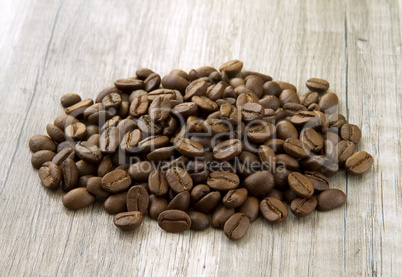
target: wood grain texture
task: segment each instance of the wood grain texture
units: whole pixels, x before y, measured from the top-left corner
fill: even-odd
[[[402,276],[401,208],[402,149],[401,20],[402,3],[395,0],[361,1],[295,1],[125,1],[8,0],[0,2],[0,142],[0,251],[0,276],[90,276],[94,275],[119,276]],[[103,88],[112,84],[115,79],[133,75],[138,67],[146,66],[163,75],[175,67],[187,70],[203,65],[215,66],[234,58],[242,60],[248,69],[267,73],[276,79],[294,83],[301,93],[306,90],[304,83],[309,77],[320,77],[330,81],[332,90],[340,97],[340,111],[347,115],[349,121],[362,127],[363,137],[358,149],[369,151],[375,158],[373,169],[362,176],[352,176],[342,173],[331,179],[331,186],[345,191],[348,196],[347,204],[331,212],[317,213],[300,220],[291,215],[283,224],[273,225],[258,219],[240,242],[229,242],[222,232],[211,228],[205,231],[171,235],[159,229],[156,222],[146,218],[141,228],[129,233],[119,232],[112,223],[112,217],[104,212],[101,203],[75,212],[65,210],[61,203],[62,191],[55,192],[44,189],[30,163],[30,153],[27,143],[32,134],[45,133],[45,125],[64,112],[59,104],[60,96],[68,92],[77,92],[83,97],[93,97]]]

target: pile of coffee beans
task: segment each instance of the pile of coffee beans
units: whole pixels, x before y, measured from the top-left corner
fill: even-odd
[[[65,94],[60,101],[66,112],[45,127],[48,135],[33,135],[28,144],[33,153],[31,161],[45,187],[56,190],[60,185],[66,193],[62,200],[64,207],[75,210],[86,207],[97,201],[103,201],[106,212],[115,214],[114,225],[123,230],[133,230],[140,226],[146,213],[167,232],[182,232],[189,229],[202,230],[211,226],[222,229],[229,239],[238,240],[245,235],[251,223],[260,215],[271,223],[280,223],[287,219],[289,209],[296,217],[305,217],[316,211],[330,211],[346,203],[346,195],[341,190],[330,188],[328,179],[344,167],[350,174],[362,174],[372,167],[373,157],[365,151],[355,152],[361,137],[361,130],[338,112],[338,96],[328,90],[330,85],[326,80],[311,78],[306,83],[308,90],[299,96],[294,85],[281,81],[273,81],[270,76],[256,72],[244,70],[242,61],[232,60],[220,65],[219,70],[207,65],[187,72],[176,68],[163,77],[147,68],[137,69],[135,77],[116,80],[113,86],[102,90],[95,99],[83,99],[75,93]]]

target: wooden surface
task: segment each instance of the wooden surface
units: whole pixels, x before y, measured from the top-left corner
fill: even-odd
[[[401,1],[295,1],[132,1],[2,0],[0,4],[0,193],[0,276],[87,276],[91,275],[116,276],[402,276],[401,208],[402,83],[401,32]],[[138,67],[146,66],[163,75],[175,67],[187,70],[203,65],[215,66],[234,58],[242,60],[246,69],[267,73],[275,79],[292,82],[302,91],[306,90],[304,83],[310,77],[319,77],[330,80],[332,90],[339,95],[341,112],[347,115],[350,122],[362,127],[363,137],[358,148],[370,152],[375,160],[372,170],[361,176],[352,176],[342,173],[331,179],[331,186],[345,191],[348,196],[347,204],[331,212],[314,214],[306,219],[298,219],[291,215],[283,224],[271,225],[261,219],[253,223],[246,236],[238,242],[230,242],[221,231],[210,228],[206,231],[171,234],[161,231],[155,222],[147,218],[140,229],[127,233],[120,232],[112,223],[112,217],[104,212],[101,204],[74,212],[66,210],[61,203],[62,191],[54,192],[44,189],[30,163],[29,139],[32,135],[45,132],[45,125],[63,112],[58,100],[63,93],[76,92],[83,97],[92,97],[119,77],[132,76]]]

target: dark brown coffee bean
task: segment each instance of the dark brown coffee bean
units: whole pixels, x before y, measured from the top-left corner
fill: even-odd
[[[342,139],[350,141],[354,143],[355,144],[359,143],[359,142],[361,138],[361,131],[359,127],[355,125],[346,123],[342,126],[340,131],[340,135]]]
[[[128,189],[131,185],[132,181],[131,178],[125,170],[115,170],[113,171],[108,173],[104,176],[102,178],[102,188],[106,191],[112,193],[116,193],[121,192]]]
[[[262,122],[264,123],[259,123],[248,126],[246,133],[247,133],[247,137],[251,142],[258,143],[262,143],[264,142],[275,135],[276,131],[275,127],[273,124],[266,122]]]
[[[286,116],[291,116],[291,123],[296,125],[292,120],[292,118],[300,113],[307,112],[307,108],[304,105],[292,102],[284,103],[282,107],[286,114]],[[307,119],[302,117],[300,121],[302,122],[297,122],[297,119],[296,121],[298,124],[298,126],[305,124],[308,120]]]
[[[55,152],[57,148],[55,143],[48,137],[44,135],[35,135],[31,137],[29,141],[29,147],[31,151],[35,153],[36,152],[42,150],[49,150]]]
[[[110,195],[105,201],[104,204],[104,210],[110,214],[115,214],[127,211],[126,198],[127,200],[127,191],[124,192]]]
[[[286,206],[279,200],[275,198],[271,197],[267,197],[262,200],[259,207],[260,207],[261,214],[263,215],[265,219],[272,223],[279,223],[283,221],[287,218],[288,212]]]
[[[319,118],[315,112],[311,111],[299,111],[294,114],[289,114],[289,110],[285,110],[289,116],[293,116],[290,119],[290,123],[291,123],[295,126],[301,128],[301,127],[308,128],[314,128],[318,126],[319,126]]]
[[[327,91],[330,85],[329,85],[328,81],[322,79],[316,78],[310,78],[306,83],[307,88],[311,90],[312,91],[322,93]]]
[[[136,98],[131,102],[130,107],[130,115],[134,117],[139,117],[146,114],[148,111],[149,101],[147,95],[143,95]]]
[[[263,106],[266,109],[270,109],[277,110],[279,107],[280,109],[280,104],[279,99],[275,96],[271,95],[267,95],[265,96],[259,100],[259,104]]]
[[[194,210],[204,213],[208,213],[212,211],[220,204],[221,200],[221,195],[218,191],[214,191],[208,193],[204,196],[199,199],[193,206]],[[192,197],[190,198],[194,199],[194,196],[192,192]]]
[[[282,191],[279,190],[274,188],[275,189],[271,190],[268,194],[264,195],[264,199],[266,197],[272,197],[277,199],[281,201],[285,200],[284,199],[284,196]]]
[[[93,100],[91,99],[85,99],[65,109],[65,113],[74,117],[77,118],[82,116],[85,110],[85,109],[94,104]]]
[[[308,179],[309,179],[313,186],[315,192],[321,192],[326,190],[330,188],[329,186],[329,182],[327,177],[320,173],[315,171],[306,171],[304,174],[304,176]]]
[[[231,124],[236,125],[241,121],[241,114],[235,107],[228,103],[226,103],[220,106],[220,118],[226,120],[230,122]]]
[[[98,163],[102,160],[103,156],[102,153],[99,148],[95,145],[85,141],[76,144],[76,152],[79,157],[83,160],[88,162],[89,163]]]
[[[214,228],[218,228],[223,229],[225,223],[234,213],[235,215],[235,209],[233,208],[227,208],[227,207],[223,205],[219,205],[221,206],[217,207],[212,216],[212,225]]]
[[[157,219],[160,214],[161,213],[167,209],[168,203],[168,202],[165,198],[157,197],[156,196],[152,194],[149,198],[149,206],[148,213],[151,218],[155,220],[157,220]]]
[[[309,150],[315,152],[315,153],[319,153],[323,147],[323,139],[315,130],[311,128],[306,128],[308,129],[303,129],[300,133],[300,140],[307,146]]]
[[[244,203],[238,208],[238,212],[243,213],[250,219],[250,223],[251,222],[255,221],[258,217],[259,213],[259,204],[260,204],[259,200],[255,197],[250,196],[248,197],[247,197]]]
[[[75,152],[71,147],[63,149],[59,152],[53,157],[52,162],[59,166],[61,165],[64,160],[68,158],[74,160],[75,158]]]
[[[276,126],[276,133],[278,138],[281,139],[285,140],[288,138],[298,138],[298,132],[296,128],[290,122],[286,121],[280,121]]]
[[[47,132],[50,138],[54,141],[58,143],[65,141],[65,135],[63,131],[64,130],[62,130],[56,126],[51,124],[47,124],[46,129]]]
[[[279,154],[284,153],[284,140],[280,139],[270,139],[263,144],[266,145],[271,148],[274,152],[275,154]]]
[[[235,241],[241,239],[246,233],[247,232],[250,225],[250,220],[245,214],[241,213],[236,213],[233,215],[225,222],[223,230],[224,230],[224,234],[231,240]]]
[[[314,188],[311,182],[305,176],[298,172],[294,172],[288,175],[288,182],[290,187],[294,192],[297,196],[304,198],[308,198],[312,196],[314,192]]]
[[[244,87],[246,91],[239,94],[239,95],[236,100],[236,106],[240,111],[244,105],[248,103],[259,103],[259,98],[251,91]],[[240,87],[235,90],[238,92]]]
[[[243,66],[243,64],[241,61],[237,60],[231,60],[227,62],[226,62],[219,67],[219,71],[221,72],[225,72],[230,78],[235,77],[241,70]]]
[[[305,217],[311,214],[315,209],[317,205],[317,200],[314,198],[309,198],[311,199],[305,198],[296,198],[291,202],[290,207],[292,213],[298,217]]]
[[[87,139],[87,142],[92,144],[98,147],[99,147],[100,134],[95,134],[93,135]]]
[[[100,137],[99,143],[100,145],[100,149],[103,153],[108,154],[112,154],[116,151],[119,146],[120,142],[120,132],[118,128],[116,127],[110,127],[103,131]]]
[[[112,118],[115,113],[111,111],[105,109],[105,106],[101,103],[97,103],[93,105],[92,105],[85,109],[83,115],[91,124],[95,124],[96,125],[101,126],[108,120]]]
[[[86,135],[86,125],[80,122],[79,123],[75,123],[70,125],[65,128],[65,136],[70,139],[77,141],[79,141],[85,139]]]
[[[152,101],[152,102],[148,110],[150,118],[153,121],[162,122],[166,120],[170,114],[171,109],[171,105],[170,100],[164,97],[159,97]]]
[[[354,153],[355,149],[355,145],[353,142],[346,140],[341,140],[336,146],[336,154],[340,165],[344,165],[347,159]]]
[[[112,93],[121,93],[121,91],[117,88],[114,86],[103,89],[99,94],[98,94],[95,100],[95,103],[101,103],[103,99],[106,95],[108,95]]]
[[[307,144],[304,143],[300,140],[296,138],[289,138],[285,140],[284,147],[285,152],[291,156],[298,159],[308,157],[310,153]]]
[[[154,170],[149,176],[148,181],[149,189],[150,193],[155,195],[156,196],[162,196],[167,194],[169,189],[169,185],[165,173],[158,170]]]
[[[211,118],[212,119],[209,119],[205,120],[204,125],[204,132],[208,134],[209,135],[216,136],[214,135],[226,133],[230,131],[232,126],[231,125],[228,121],[224,120]]]
[[[69,107],[81,101],[81,97],[78,94],[74,93],[68,93],[63,95],[60,100],[62,106],[65,108]]]
[[[319,94],[317,92],[307,91],[300,97],[300,100],[301,104],[305,106],[305,107],[309,107],[311,104],[318,103],[319,99]]]
[[[197,115],[198,109],[198,105],[192,102],[187,102],[185,103],[179,104],[174,107],[172,111],[173,114],[180,120],[182,120],[191,116]]]
[[[101,134],[102,133],[109,128],[113,127],[117,127],[121,120],[120,116],[115,116],[105,122],[102,126],[100,130]]]
[[[215,101],[216,101],[222,98],[224,94],[225,88],[228,86],[226,82],[221,81],[218,84],[210,86],[207,88],[206,95],[210,100]]]
[[[232,159],[239,155],[242,151],[243,149],[243,145],[241,141],[237,139],[231,139],[222,142],[216,145],[213,150],[213,154],[215,159],[219,161],[227,161]]]
[[[318,104],[319,104],[321,112],[325,113],[326,114],[332,114],[337,112],[339,100],[336,94],[329,92],[331,93],[326,93],[326,94],[322,96]]]
[[[130,231],[138,228],[142,223],[143,219],[143,215],[141,212],[137,211],[128,211],[130,212],[125,212],[119,213],[114,217],[114,221],[115,226],[124,231]]]
[[[347,121],[345,117],[343,115],[339,114],[331,114],[330,116],[329,114],[328,121],[329,125],[328,132],[333,132],[339,134],[342,126],[347,123]]]
[[[289,206],[293,200],[297,198],[297,197],[293,191],[289,188],[290,189],[285,190],[283,196],[284,194],[284,200]]]
[[[159,74],[155,73],[152,73],[148,75],[148,76],[144,81],[144,87],[145,91],[149,92],[159,88],[161,83],[161,78]]]
[[[203,77],[207,77],[214,72],[218,72],[217,71],[215,68],[208,66],[201,66],[203,67],[198,67],[200,68],[190,70],[189,75],[189,80],[192,81]]]
[[[52,161],[56,154],[55,152],[48,150],[39,150],[33,154],[31,158],[31,162],[32,166],[36,169],[38,169],[46,162]]]
[[[180,138],[175,144],[176,149],[179,153],[188,157],[198,157],[203,156],[204,152],[204,150],[203,146],[199,143],[198,143],[186,138]]]
[[[268,81],[263,84],[263,94],[266,95],[271,95],[276,97],[280,97],[279,96],[282,91],[282,90],[276,82],[272,81]]]
[[[54,120],[54,125],[61,129],[62,130],[66,129],[64,128],[71,124],[78,123],[79,121],[75,118],[71,116],[64,114],[59,116]]]
[[[239,178],[236,174],[227,172],[212,172],[208,177],[207,181],[207,185],[210,187],[215,190],[222,191],[226,191],[237,188],[240,182]]]
[[[292,90],[295,92],[297,92],[297,88],[293,85],[287,82],[281,81],[275,81],[278,85],[282,91],[287,89]]]
[[[118,114],[121,118],[125,118],[129,115],[130,103],[127,101],[123,100],[120,106],[117,111],[117,116]],[[125,96],[128,94],[123,94],[121,95]],[[113,109],[110,109],[110,111],[111,113]]]
[[[138,127],[142,132],[144,136],[150,136],[157,135],[161,134],[163,129],[162,125],[158,122],[153,122],[148,115],[144,115],[139,118],[137,122],[138,126]]]
[[[59,187],[60,183],[62,179],[62,172],[59,167],[55,163],[51,162],[45,162],[40,168],[38,174],[41,181],[44,186],[48,188],[53,189]]]
[[[182,98],[186,101],[188,101],[194,96],[205,96],[208,87],[208,83],[205,81],[194,81],[196,82],[192,82],[189,86],[187,86],[184,97]]]
[[[252,196],[261,196],[270,192],[274,187],[275,186],[274,177],[272,173],[265,171],[260,171],[254,173],[246,178],[243,183],[244,186],[247,190],[249,195]]]
[[[168,143],[169,145],[169,138],[165,136],[151,136],[144,139],[138,143],[138,147],[141,152],[146,152],[146,153],[150,152],[155,149],[166,146]]]
[[[127,194],[127,198],[126,202],[128,211],[139,211],[143,214],[145,214],[148,209],[149,201],[149,195],[145,187],[140,185],[137,185],[130,188]]]
[[[102,186],[102,177],[92,177],[87,180],[87,190],[92,194],[96,196],[104,199],[108,198],[111,194],[103,189]]]
[[[229,85],[235,89],[236,88],[240,86],[244,86],[245,85],[245,81],[241,78],[232,78],[231,80],[230,78]]]
[[[99,126],[95,125],[88,125],[87,128],[87,141],[91,136],[95,135],[98,135],[100,130]]]
[[[263,82],[267,82],[272,81],[272,77],[268,75],[257,72],[247,70],[243,70],[241,73],[242,78],[246,79],[245,78],[251,75],[253,77],[259,77]]]
[[[299,165],[298,161],[294,158],[286,154],[277,154],[276,157],[276,166],[280,168],[286,168],[292,170],[297,170],[299,169]]]
[[[166,177],[169,185],[176,193],[179,193],[185,191],[191,191],[191,190],[193,186],[193,182],[190,176],[183,168],[177,167],[173,167],[169,169],[168,169],[166,173]]]
[[[78,183],[78,177],[79,179],[78,171],[77,167],[75,163],[72,159],[66,159],[62,164],[60,168],[61,169],[63,173],[62,184],[62,189],[65,191],[69,191],[77,187]]]
[[[290,89],[284,89],[279,96],[279,100],[282,107],[283,106],[287,103],[295,103],[300,104],[300,100],[297,94],[294,90]]]
[[[147,155],[147,159],[151,161],[164,161],[168,160],[175,155],[176,151],[175,147],[173,146],[167,146],[169,147],[165,147],[159,148],[154,150],[148,154]]]
[[[166,89],[158,89],[148,93],[148,100],[151,101],[155,100],[158,97],[162,96],[170,100],[171,106],[174,107],[178,105],[179,104],[183,103],[183,97],[180,91],[176,90]]]
[[[262,163],[264,169],[270,172],[274,172],[274,171],[276,167],[276,159],[274,151],[269,147],[265,145],[260,145],[258,153],[259,153],[259,157]]]
[[[320,169],[325,163],[326,162],[325,157],[324,155],[311,155],[307,158],[302,160],[300,160],[300,165],[306,170],[315,171]]]
[[[108,173],[112,170],[114,166],[113,167],[113,162],[111,156],[107,156],[105,157],[104,157],[99,165],[98,170],[97,169],[98,176],[102,177]]]
[[[130,77],[132,78],[120,79],[116,80],[114,83],[115,87],[122,91],[129,93],[135,90],[142,89],[144,88],[144,83],[143,81],[138,79],[135,77]]]
[[[198,230],[203,230],[209,228],[210,224],[210,220],[208,216],[206,214],[199,212],[195,211],[191,211],[187,213],[190,216],[191,220],[191,229]]]
[[[191,99],[191,101],[195,103],[198,107],[198,110],[202,113],[209,114],[218,111],[219,107],[218,106],[215,102],[204,96],[193,96]]]
[[[190,216],[186,213],[182,211],[178,210],[167,210],[163,212],[158,216],[158,225],[165,231],[174,233],[181,232],[188,230],[191,226],[191,220]]]
[[[87,162],[83,160],[80,160],[76,162],[77,169],[78,171],[78,175],[79,177],[87,175],[96,175],[98,166],[97,164],[92,164]]]
[[[154,73],[151,69],[145,68],[139,68],[138,70],[137,68],[136,75],[139,79],[144,80],[150,75],[153,73]]]
[[[255,93],[258,98],[262,98],[261,97],[263,94],[263,85],[264,81],[260,78],[257,76],[249,75],[245,81],[245,83],[246,87]]]
[[[320,193],[318,197],[317,198],[317,210],[322,211],[329,211],[339,207],[343,205],[346,201],[346,196],[344,192],[338,189],[329,189]]]
[[[102,99],[102,103],[106,110],[107,109],[112,109],[110,108],[118,109],[120,106],[122,102],[122,99],[120,94],[116,93],[112,93],[108,95],[107,95]]]
[[[201,199],[211,191],[209,187],[207,185],[203,184],[195,185],[191,192],[190,196],[191,198],[191,202],[194,203],[195,203]]]
[[[247,198],[248,192],[246,188],[238,188],[240,189],[230,190],[229,190],[223,198],[223,200],[222,200],[224,205],[229,208],[236,208],[240,206],[245,202]]]
[[[80,176],[78,180],[78,187],[87,187],[88,180],[93,177],[96,177],[93,175],[83,175],[85,176]]]
[[[67,209],[74,210],[84,208],[94,203],[96,199],[93,195],[88,192],[87,188],[79,187],[81,188],[76,188],[70,191],[66,194],[63,196],[62,200],[63,204]]]
[[[137,148],[139,142],[142,140],[142,134],[140,130],[139,129],[135,129],[135,130],[128,132],[124,135],[120,143],[120,149],[129,153],[134,153],[140,150]]]
[[[346,160],[345,165],[346,169],[351,173],[356,175],[365,173],[367,171],[372,167],[374,161],[372,156],[368,153],[364,151],[360,151],[355,153]]]
[[[177,75],[173,75],[169,74],[163,77],[161,83],[162,81],[162,85],[164,88],[177,90],[184,94],[187,86],[189,85],[189,82],[184,78]]]
[[[190,201],[190,194],[188,191],[184,191],[179,193],[169,202],[167,209],[170,210],[178,210],[187,211],[189,207]]]
[[[250,122],[262,118],[264,114],[264,110],[263,108],[260,104],[256,103],[247,103],[243,105],[241,110],[242,116],[242,120],[245,122]]]

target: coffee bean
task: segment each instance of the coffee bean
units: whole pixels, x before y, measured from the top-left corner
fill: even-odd
[[[308,129],[303,129],[300,133],[300,140],[306,145],[309,150],[318,153],[322,150],[323,146],[323,138],[312,128],[306,128]]]
[[[215,190],[222,191],[226,191],[237,188],[240,183],[240,179],[239,178],[236,174],[227,172],[213,172],[209,174],[207,181],[207,185],[213,189]]]
[[[188,230],[191,226],[191,220],[190,216],[186,213],[182,211],[178,210],[167,210],[163,212],[158,216],[158,225],[164,230],[168,232],[176,233],[181,232]]]
[[[121,192],[128,189],[131,185],[132,181],[131,178],[125,170],[115,170],[108,173],[104,176],[102,178],[102,188],[106,191],[112,193],[116,193]]]
[[[149,102],[148,99],[147,95],[143,95],[141,96],[136,98],[131,102],[130,106],[130,110],[129,112],[131,116],[135,117],[139,117],[146,114],[148,111]]]
[[[145,91],[149,92],[159,88],[161,83],[161,78],[159,74],[155,73],[152,73],[148,75],[144,81],[144,87]]]
[[[342,140],[336,145],[336,149],[335,149],[337,157],[338,160],[340,165],[344,165],[347,159],[354,153],[355,149],[355,145],[353,142],[346,140]]]
[[[178,210],[187,211],[189,207],[190,201],[190,194],[188,191],[184,191],[179,193],[169,202],[169,203],[167,207],[168,210]]]
[[[176,193],[179,193],[185,191],[191,191],[191,190],[193,186],[193,182],[190,176],[183,168],[179,167],[173,167],[169,169],[168,169],[166,173],[166,177],[169,185]]]
[[[367,171],[372,167],[374,160],[373,162],[373,157],[368,153],[364,151],[360,151],[355,153],[346,160],[345,165],[346,169],[351,173],[356,175],[365,173]]]
[[[296,128],[290,122],[286,121],[280,121],[276,126],[276,133],[278,138],[281,139],[285,140],[288,138],[298,138],[298,132]]]
[[[259,98],[251,91],[244,87],[246,91],[240,93],[236,100],[236,105],[237,109],[241,110],[245,104],[250,103],[259,103]],[[239,89],[237,88],[236,90],[238,91]]]
[[[329,189],[320,193],[317,198],[317,210],[322,211],[329,211],[339,207],[343,205],[346,201],[346,196],[344,192],[338,189]]]
[[[59,116],[54,120],[54,125],[61,129],[62,130],[66,129],[64,128],[71,124],[78,123],[79,121],[75,118],[71,116],[64,114]]]
[[[275,127],[273,124],[266,122],[262,123],[253,124],[247,128],[247,138],[252,142],[256,143],[260,143],[264,142],[275,135],[276,132]]]
[[[62,172],[59,167],[55,163],[51,162],[45,162],[40,168],[38,172],[39,177],[43,185],[48,188],[53,189],[59,187],[60,183],[62,179]]]
[[[234,241],[237,240],[241,239],[246,233],[247,232],[250,225],[250,220],[245,214],[241,213],[236,213],[233,215],[225,222],[224,227],[224,233],[229,239]]]
[[[154,73],[151,69],[145,68],[139,68],[138,70],[137,68],[136,75],[139,79],[144,80],[150,75],[153,73]]]
[[[322,79],[316,78],[310,78],[306,83],[307,88],[311,90],[312,91],[322,93],[327,91],[330,85],[329,85],[328,81]]]
[[[139,130],[140,129],[144,136],[150,136],[159,135],[161,134],[163,129],[162,125],[158,122],[153,122],[148,115],[144,115],[139,118],[137,122],[138,126]]]
[[[220,118],[229,121],[231,124],[236,125],[237,125],[241,119],[241,113],[233,106],[229,103],[226,103],[220,106]]]
[[[48,150],[39,150],[33,154],[31,158],[31,162],[32,166],[36,169],[38,169],[46,162],[52,161],[56,154],[55,152]]]
[[[135,129],[135,130],[128,132],[124,135],[120,143],[120,149],[129,153],[134,153],[139,150],[137,147],[138,143],[142,140],[142,134],[140,130],[139,129]]]
[[[317,92],[307,91],[300,97],[300,103],[306,107],[309,107],[311,104],[318,103],[319,99],[319,94]]]
[[[203,67],[198,67],[200,68],[190,70],[189,75],[189,80],[193,81],[200,78],[204,77],[208,77],[212,73],[217,71],[216,69],[210,66],[201,66]]]
[[[86,125],[80,122],[69,125],[65,129],[65,135],[66,137],[75,141],[79,141],[85,139],[86,135]]]
[[[120,122],[121,119],[120,116],[115,116],[105,122],[102,126],[100,132],[102,133],[109,128],[113,127],[117,127]]]
[[[243,145],[241,141],[237,139],[231,139],[222,142],[216,145],[213,150],[213,154],[215,159],[219,161],[227,161],[232,159],[239,155],[242,151],[243,149]]]
[[[284,147],[285,152],[291,156],[298,159],[301,158],[305,158],[309,156],[310,152],[309,152],[307,144],[303,143],[301,140],[294,138],[289,138],[285,140]]]
[[[235,209],[233,208],[227,208],[226,206],[222,205],[220,205],[220,206],[216,208],[212,216],[212,220],[211,220],[213,228],[218,228],[223,229],[225,223],[234,213],[235,215]]]
[[[149,206],[148,213],[151,218],[157,220],[157,219],[160,214],[161,213],[167,209],[168,203],[168,201],[164,198],[154,196],[156,195],[151,194],[149,198]]]
[[[76,188],[70,191],[66,194],[63,196],[62,200],[63,204],[67,209],[74,210],[84,208],[94,203],[96,199],[93,195],[88,192],[87,188],[79,187],[81,188]]]
[[[135,77],[130,77],[132,78],[120,79],[116,80],[114,83],[115,87],[122,91],[130,93],[132,91],[145,88],[144,87],[144,83],[143,81],[138,79]]]
[[[87,175],[97,175],[98,165],[96,164],[89,163],[83,160],[80,160],[76,162],[77,169],[78,171],[78,175],[79,177]]]
[[[176,148],[173,146],[167,146],[169,147],[165,147],[159,148],[154,150],[148,154],[147,155],[147,159],[151,161],[164,161],[168,160],[175,155],[176,151]]]
[[[203,113],[208,114],[218,111],[218,106],[215,102],[204,96],[193,96],[191,99],[192,103],[193,102],[198,106],[198,110]]]
[[[293,200],[297,198],[296,194],[289,188],[290,189],[285,190],[284,193],[284,200],[289,206]]]
[[[263,144],[266,145],[271,148],[274,152],[275,154],[279,154],[284,153],[284,140],[280,139],[270,139]]]
[[[292,91],[297,92],[297,88],[293,85],[287,82],[281,81],[275,81],[275,83],[277,83],[279,87],[282,91],[285,90],[294,90]]]
[[[268,81],[263,84],[263,95],[271,95],[276,97],[280,97],[279,96],[282,91],[282,90],[276,82],[272,81]]]
[[[116,127],[110,127],[103,131],[100,137],[99,144],[100,146],[100,150],[105,154],[112,154],[116,151],[119,146],[120,142],[120,132],[118,128]]]
[[[328,132],[331,132],[339,134],[342,126],[347,123],[346,119],[343,115],[339,114],[331,114],[330,116],[329,114],[328,121],[329,125]]]
[[[80,176],[78,180],[78,187],[87,187],[88,180],[93,177],[96,177],[93,175],[83,175],[85,176]]]
[[[274,188],[275,189],[271,190],[268,194],[266,194],[264,198],[267,197],[272,197],[277,199],[281,201],[282,201],[284,200],[284,196],[282,191],[279,190]]]
[[[75,158],[75,152],[71,147],[63,149],[59,152],[53,157],[52,162],[59,166],[61,165],[64,160],[68,158],[74,160]]]
[[[153,121],[162,122],[166,120],[170,114],[171,108],[171,104],[169,100],[167,98],[163,97],[159,97],[152,101],[152,102],[150,106],[149,107],[148,112],[151,120]]]
[[[188,101],[194,96],[205,96],[207,91],[208,85],[209,84],[205,81],[195,81],[197,82],[193,82],[188,86],[187,86],[183,100]]]
[[[83,160],[88,162],[89,163],[94,163],[98,164],[102,159],[103,157],[102,153],[99,148],[95,145],[85,141],[76,144],[76,152],[79,157]]]
[[[299,165],[298,161],[294,158],[286,154],[280,154],[276,155],[276,166],[282,168],[286,168],[290,170],[297,170],[299,169]]]
[[[260,145],[258,153],[259,153],[259,157],[263,165],[263,168],[268,171],[270,172],[274,172],[276,165],[276,159],[274,151],[268,146],[264,145]]]
[[[278,223],[282,222],[287,218],[288,212],[286,206],[279,200],[275,198],[271,197],[268,197],[263,199],[260,203],[260,209],[261,213],[265,219],[272,223]]]
[[[64,130],[62,130],[56,126],[51,124],[47,124],[46,129],[47,132],[50,138],[55,142],[59,143],[65,141],[65,135],[63,131]]]
[[[300,126],[304,124],[310,120],[309,118],[304,118],[306,117],[300,116],[296,117],[296,115],[302,114],[307,112],[307,113],[311,113],[312,112],[308,112],[307,109],[304,105],[297,103],[291,102],[290,102],[283,104],[283,106],[282,107],[286,114],[286,116],[291,116],[291,123],[295,125],[296,126]],[[294,122],[292,121],[295,119],[299,119]],[[296,121],[297,125],[295,124]]]
[[[41,150],[47,150],[55,152],[57,148],[55,143],[48,137],[44,135],[35,135],[31,137],[29,141],[29,147],[32,152],[37,152]]]
[[[209,135],[216,136],[214,135],[226,133],[230,131],[232,126],[230,124],[228,121],[219,119],[214,119],[213,118],[205,120],[204,127],[204,132],[208,134]]]
[[[343,125],[340,130],[340,135],[342,139],[350,141],[354,143],[355,144],[359,143],[359,142],[361,138],[361,131],[359,127],[355,125],[346,123],[346,124]]]
[[[116,87],[114,86],[103,89],[99,94],[98,94],[95,100],[95,103],[101,103],[103,99],[106,95],[108,95],[112,93],[121,93],[121,91]]]
[[[125,212],[119,213],[114,217],[114,221],[115,226],[124,231],[130,231],[138,228],[142,223],[143,219],[143,215],[141,212],[137,211],[128,211],[130,212]]]
[[[339,100],[336,94],[332,93],[325,93],[321,98],[319,102],[320,109],[323,113],[330,114],[336,113],[337,109],[338,111],[338,106]]]
[[[81,97],[78,94],[74,93],[68,93],[63,95],[60,100],[62,106],[65,108],[69,107],[81,101]]]
[[[99,165],[98,170],[97,169],[98,176],[102,177],[108,173],[112,170],[114,166],[113,167],[113,162],[111,156],[107,156],[105,157],[104,157]]]
[[[93,100],[91,99],[85,99],[65,109],[65,113],[74,117],[77,118],[82,116],[85,110],[85,109],[94,104]]]
[[[124,192],[110,195],[105,201],[104,204],[104,210],[110,214],[115,214],[127,211],[126,198],[127,200],[127,191]]]
[[[241,78],[232,78],[231,80],[230,78],[229,85],[232,86],[234,89],[240,86],[244,86],[245,85],[245,81]]]
[[[280,104],[279,100],[276,96],[270,95],[266,95],[261,99],[259,100],[259,104],[263,106],[266,109],[270,109],[277,110],[279,107],[280,109]]]
[[[241,70],[243,66],[243,64],[241,61],[237,60],[231,60],[227,62],[226,62],[219,67],[219,69],[221,72],[225,72],[229,77],[233,77],[237,75]]]
[[[314,192],[314,188],[311,182],[305,176],[298,172],[294,172],[288,175],[288,182],[290,187],[294,192],[297,196],[304,198],[308,198],[312,196]]]
[[[217,191],[213,191],[208,193],[197,201],[195,202],[193,206],[194,210],[204,213],[208,213],[212,211],[220,204],[221,200],[221,194]]]
[[[128,192],[127,195],[127,201],[126,199],[127,206],[127,210],[130,211],[139,211],[143,214],[145,214],[148,209],[149,201],[149,195],[147,191],[144,186],[138,185],[134,185],[136,186],[131,187]]]
[[[308,128],[313,128],[317,126],[319,126],[319,119],[315,112],[311,111],[302,111],[304,110],[295,111],[295,113],[291,114],[288,109],[285,109],[286,104],[283,109],[287,112],[287,115],[291,116],[290,121],[293,125],[299,128],[301,127]]]
[[[87,184],[87,190],[92,194],[96,196],[104,199],[108,198],[111,194],[103,189],[102,186],[102,177],[92,177],[88,179]]]
[[[329,182],[327,177],[320,173],[315,171],[306,171],[304,174],[304,176],[312,183],[315,192],[321,192],[326,190],[330,188],[329,186]]]
[[[314,198],[309,198],[311,199],[306,198],[302,199],[303,198],[296,198],[291,202],[290,207],[292,213],[298,217],[305,217],[311,214],[315,209],[317,205],[317,200]]]
[[[210,221],[209,217],[205,214],[200,212],[194,211],[190,211],[188,214],[191,219],[191,229],[198,230],[202,230],[207,229],[210,225]]]
[[[228,86],[226,82],[225,82],[222,81],[215,85],[212,85],[207,88],[206,95],[210,100],[215,101],[222,100],[221,98],[223,97],[226,87]]]
[[[284,89],[279,96],[280,105],[283,106],[287,103],[295,103],[300,104],[300,100],[296,92],[292,89]]]
[[[238,188],[240,189],[230,190],[229,190],[223,198],[223,203],[226,207],[231,208],[236,208],[240,206],[245,202],[247,198],[248,192],[246,188]]]
[[[161,83],[162,81],[162,85],[164,88],[177,90],[184,94],[185,91],[187,86],[189,85],[189,82],[184,78],[177,75],[173,75],[169,74],[163,77]]]
[[[188,157],[199,157],[203,155],[204,154],[204,150],[203,146],[199,143],[198,143],[186,138],[180,138],[175,144],[176,149],[179,153]]]
[[[264,110],[262,106],[260,104],[256,103],[247,103],[243,105],[241,110],[242,116],[242,120],[245,122],[249,122],[260,119],[263,117]]]
[[[273,189],[275,184],[274,179],[274,177],[272,173],[265,171],[260,171],[254,173],[246,178],[243,183],[244,186],[247,190],[249,195],[254,196],[261,196],[268,193]]]

